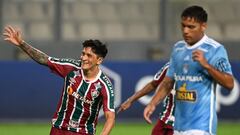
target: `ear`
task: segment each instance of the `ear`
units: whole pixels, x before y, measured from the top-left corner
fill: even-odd
[[[201,27],[202,31],[205,31],[207,28],[207,23],[203,22],[205,23],[201,23]]]
[[[103,57],[98,57],[97,60],[97,64],[100,65],[103,61]]]

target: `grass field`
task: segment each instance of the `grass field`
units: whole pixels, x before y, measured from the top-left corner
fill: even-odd
[[[0,135],[49,135],[50,128],[50,124],[42,123],[0,123]],[[152,125],[149,125],[145,123],[116,123],[115,127],[114,128],[111,133],[111,135],[148,135],[151,133]],[[218,126],[218,135],[240,135],[240,123],[232,122],[220,122]],[[101,130],[103,126],[102,124],[99,124],[97,128],[97,135],[99,135]]]

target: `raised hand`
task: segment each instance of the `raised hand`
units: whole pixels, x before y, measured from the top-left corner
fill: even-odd
[[[48,66],[47,61],[48,63],[48,58],[49,56],[37,49],[33,47],[25,42],[24,41],[22,38],[19,30],[17,30],[10,26],[8,26],[4,28],[3,37],[4,35],[4,40],[9,42],[19,47],[25,52],[34,60],[40,64],[47,66]]]
[[[21,45],[23,41],[23,40],[22,38],[19,30],[15,30],[12,26],[7,26],[4,28],[3,37],[4,35],[4,40],[9,42],[17,46]]]

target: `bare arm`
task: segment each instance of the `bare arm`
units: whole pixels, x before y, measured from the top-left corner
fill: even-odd
[[[150,102],[146,107],[144,110],[144,117],[147,122],[151,124],[152,122],[150,118],[151,114],[155,111],[156,105],[157,105],[170,93],[173,88],[174,84],[174,81],[170,78],[166,76],[163,81],[160,85],[160,86]]]
[[[204,53],[200,50],[197,50],[193,52],[193,58],[194,60],[199,62],[208,72],[215,81],[221,85],[229,90],[232,90],[234,85],[234,83],[233,76],[229,74],[222,72],[216,69],[208,63],[204,57]]]
[[[16,30],[12,27],[10,26],[8,26],[4,28],[4,32],[3,35],[5,36],[4,39],[5,40],[11,43],[20,48],[25,52],[34,60],[40,64],[48,66],[47,65],[48,58],[49,56],[33,47],[25,42],[22,38],[22,36],[20,32],[21,31]]]
[[[104,113],[106,120],[105,124],[104,125],[103,129],[101,133],[101,135],[109,135],[111,131],[111,130],[114,126],[115,120],[115,113],[110,111],[108,111],[104,112]]]
[[[143,96],[147,95],[148,94],[157,88],[158,85],[154,80],[152,81],[147,84],[140,90],[127,99],[124,103],[123,102],[117,112],[118,113],[122,111],[124,111],[128,109],[132,104],[134,102]]]
[[[49,56],[39,50],[35,48],[23,41],[19,47],[27,53],[32,59],[40,64],[45,65],[47,66],[48,58]]]
[[[216,69],[212,66],[208,64],[208,65],[205,66],[205,68],[208,72],[214,79],[218,83],[222,86],[229,90],[232,90],[234,86],[234,83],[233,76],[229,74],[221,72],[220,71]]]

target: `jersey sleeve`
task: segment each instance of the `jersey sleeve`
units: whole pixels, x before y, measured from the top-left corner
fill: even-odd
[[[174,64],[174,60],[173,56],[174,58],[173,54],[174,53],[172,53],[169,63],[169,67],[167,71],[166,76],[170,77],[170,78],[174,79],[174,71],[175,73],[174,69],[175,71],[174,66],[175,68]]]
[[[48,65],[51,71],[56,74],[62,77],[65,77],[68,73],[74,69],[79,68],[80,68],[80,64],[81,64],[80,60],[69,59],[65,58],[60,58],[62,59],[58,58],[50,57],[48,59]]]
[[[232,75],[231,65],[230,64],[227,53],[224,47],[222,46],[220,47],[218,47],[211,60],[210,59],[210,64],[214,66],[217,69],[222,72],[228,73]]]
[[[157,81],[157,84],[161,83],[161,82],[164,78],[166,74],[169,67],[169,62],[165,64],[155,75],[153,79],[156,83]]]
[[[103,110],[104,112],[108,111],[115,112],[114,99],[114,95],[115,97],[114,93],[113,86],[109,79],[105,76],[104,79],[104,84],[103,82],[104,87],[101,92],[103,99]]]

